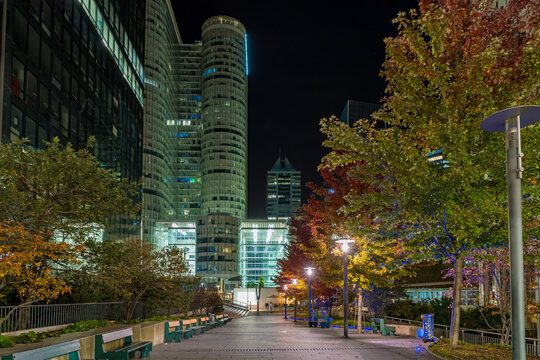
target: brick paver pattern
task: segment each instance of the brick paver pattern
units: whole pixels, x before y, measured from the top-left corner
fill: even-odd
[[[179,343],[171,343],[155,346],[150,355],[150,359],[170,360],[175,359],[206,359],[210,360],[219,359],[270,359],[291,360],[308,359],[312,360],[325,359],[396,360],[403,359],[431,359],[420,340],[409,337],[383,337],[378,334],[356,334],[356,330],[350,329],[350,339],[342,339],[343,329],[337,328],[324,329],[320,328],[310,328],[300,322],[296,324],[289,320],[285,320],[281,314],[252,316],[235,319],[227,325],[210,330],[205,333],[183,341]],[[419,352],[418,346],[423,347]]]

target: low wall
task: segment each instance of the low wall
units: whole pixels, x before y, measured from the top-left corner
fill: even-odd
[[[391,326],[396,328],[396,330],[395,334],[398,335],[410,336],[417,337],[417,329],[422,329],[419,327],[410,325],[406,325],[390,324],[385,323],[386,326]]]
[[[81,333],[72,333],[53,338],[46,338],[42,343],[19,344],[11,348],[0,349],[0,356],[34,349],[55,344],[78,339],[81,345],[80,354],[81,360],[91,360],[95,359],[95,336],[97,335],[124,329],[131,327],[133,330],[133,341],[151,341],[154,346],[164,343],[164,331],[165,321],[161,322],[150,322],[133,325],[116,325],[105,328],[94,329]],[[106,348],[113,348],[121,345],[121,340],[106,344]],[[67,358],[66,356],[50,359],[53,360],[62,360]]]

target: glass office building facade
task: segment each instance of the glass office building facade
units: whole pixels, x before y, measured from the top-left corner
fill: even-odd
[[[158,221],[156,224],[157,242],[165,244],[170,248],[183,250],[185,253],[185,258],[191,274],[196,274],[196,221]]]
[[[145,90],[143,160],[143,202],[142,213],[143,239],[158,248],[167,244],[159,241],[156,235],[156,221],[160,220],[174,219],[175,201],[171,184],[175,175],[173,161],[176,142],[172,135],[175,131],[176,106],[177,102],[175,89],[178,85],[177,80],[172,74],[172,66],[175,61],[171,47],[180,45],[181,40],[175,17],[169,0],[146,0],[145,71]],[[174,125],[170,126],[171,120]]]
[[[177,219],[195,219],[201,215],[201,136],[202,130],[201,107],[201,42],[194,44],[171,45],[173,65],[172,63],[172,74],[176,86],[173,90],[176,103],[174,116],[167,120],[170,135],[174,142],[174,153],[172,159],[172,165],[175,176],[168,180],[172,187],[174,211],[173,216]]]
[[[246,217],[247,199],[247,40],[244,26],[236,19],[225,16],[215,16],[205,21],[202,28],[202,121],[203,125],[202,144],[202,214],[217,212],[227,213],[242,219]]]
[[[259,220],[253,219],[251,220],[245,220],[242,224],[240,234],[240,271],[242,287],[246,287],[247,283],[251,281],[258,283],[259,277],[263,277],[266,287],[276,287],[272,279],[277,273],[277,261],[285,256],[285,246],[289,243],[287,223],[283,221],[274,221],[262,219]]]
[[[142,58],[144,43],[144,1],[130,2],[128,7],[122,1],[108,0],[29,0],[25,1],[7,1],[3,106],[3,120],[0,126],[2,141],[12,141],[26,136],[33,147],[42,147],[44,142],[57,137],[64,143],[71,142],[76,148],[85,146],[90,135],[96,138],[93,151],[102,166],[113,171],[119,176],[134,181],[139,180],[142,174],[143,89],[144,73]],[[123,234],[138,234],[139,221],[120,216],[113,221],[117,225],[113,232]]]
[[[239,243],[240,219],[225,213],[212,213],[197,219],[196,234],[197,238],[196,257],[196,274],[201,277],[206,285],[212,287],[218,287],[223,291],[229,291],[238,286],[240,282],[239,275]]]

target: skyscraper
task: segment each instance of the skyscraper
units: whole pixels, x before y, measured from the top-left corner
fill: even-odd
[[[56,136],[64,143],[70,142],[76,147],[84,147],[89,136],[95,136],[96,140],[93,151],[102,166],[129,180],[138,181],[142,174],[143,87],[144,83],[143,51],[144,45],[144,1],[129,2],[129,6],[118,0],[103,1],[89,0],[74,1],[70,0],[58,1],[43,0],[39,1],[7,1],[7,15],[5,43],[5,57],[2,117],[0,123],[1,141],[9,141],[26,137],[32,146],[39,147]],[[137,233],[138,222],[119,216],[114,232],[122,234]]]
[[[202,214],[215,213],[215,212],[226,213],[242,219],[246,217],[247,197],[247,55],[247,38],[245,28],[238,20],[225,16],[215,16],[205,21],[202,27],[202,114],[203,132],[201,141],[202,149]]]
[[[156,221],[160,219],[169,219],[174,217],[175,200],[171,183],[174,176],[174,166],[173,159],[175,152],[175,139],[172,135],[176,128],[175,112],[177,102],[175,90],[179,85],[171,70],[174,60],[172,48],[181,44],[181,38],[169,0],[146,0],[145,71],[145,92],[143,158],[143,193],[142,214],[143,236],[144,240],[156,246],[167,245],[158,243],[156,236]]]
[[[294,169],[288,159],[280,156],[276,161],[272,167],[267,173],[267,188],[266,206],[267,218],[270,220],[284,220],[290,217],[295,210],[301,205],[301,172]]]
[[[201,142],[202,130],[201,107],[201,42],[193,44],[184,44],[172,47],[173,57],[172,74],[177,85],[173,88],[176,105],[176,109],[174,117],[167,121],[170,132],[174,140],[172,164],[173,170],[176,175],[171,178],[169,182],[173,189],[173,215],[175,219],[194,219],[201,215]]]

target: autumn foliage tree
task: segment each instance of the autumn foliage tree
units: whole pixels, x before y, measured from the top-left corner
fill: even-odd
[[[73,264],[77,263],[76,254],[81,250],[81,246],[70,245],[63,242],[58,243],[46,241],[42,235],[29,233],[24,227],[12,221],[0,221],[0,291],[3,298],[5,293],[14,292],[19,301],[19,306],[15,307],[2,318],[0,318],[0,328],[15,310],[21,307],[26,306],[38,301],[49,301],[70,291],[65,281],[55,276],[53,270],[53,265],[58,262]]]
[[[137,184],[120,179],[113,173],[103,168],[88,149],[74,149],[71,145],[63,146],[56,137],[42,149],[36,149],[26,145],[24,140],[0,145],[0,222],[2,229],[2,262],[8,265],[8,271],[0,274],[4,292],[16,292],[18,298],[11,304],[20,305],[55,299],[58,295],[69,291],[69,286],[61,275],[64,270],[70,270],[81,254],[85,242],[96,239],[102,230],[107,228],[108,219],[118,214],[135,214],[138,208],[134,201],[137,191]],[[90,138],[89,147],[93,144]]]
[[[299,283],[294,290],[300,290],[303,295],[308,286],[304,268],[308,266],[315,266],[316,270],[312,280],[312,285],[318,296],[333,297],[341,293],[343,268],[341,254],[337,249],[336,238],[351,237],[356,241],[349,265],[349,272],[352,280],[362,288],[368,290],[374,286],[391,286],[396,278],[408,272],[402,265],[404,253],[399,246],[401,240],[388,236],[367,236],[357,229],[365,222],[373,222],[371,210],[367,207],[360,209],[353,215],[347,214],[342,210],[349,205],[348,197],[373,190],[366,182],[358,181],[353,175],[355,171],[361,171],[366,163],[360,161],[356,163],[334,169],[322,167],[320,173],[323,179],[323,185],[307,184],[312,190],[312,196],[299,214],[291,219],[290,226],[291,244],[287,247],[285,258],[278,261],[280,276],[277,282],[281,284],[290,284],[292,279],[298,279]]]
[[[495,8],[492,0],[421,0],[419,9],[399,14],[396,20],[398,36],[386,39],[386,57],[381,74],[388,81],[383,109],[373,116],[390,126],[386,129],[374,129],[367,121],[359,122],[352,128],[331,120],[322,120],[322,131],[328,137],[324,144],[333,150],[323,161],[322,167],[338,168],[363,160],[370,165],[353,175],[359,180],[370,184],[377,190],[348,197],[349,204],[343,209],[346,214],[353,214],[369,205],[376,216],[375,222],[365,224],[367,232],[382,228],[396,232],[396,236],[406,240],[414,260],[444,256],[453,261],[455,274],[450,346],[456,346],[458,337],[463,255],[476,248],[505,242],[507,224],[503,134],[485,134],[479,126],[482,119],[493,112],[516,105],[540,103],[540,0],[514,0],[502,9]],[[523,130],[522,146],[529,157],[524,159],[525,175],[524,194],[537,194],[539,126],[533,126]],[[524,223],[537,217],[538,197],[530,196],[524,205]],[[435,150],[442,151],[441,157],[435,161],[428,161],[428,156]]]

